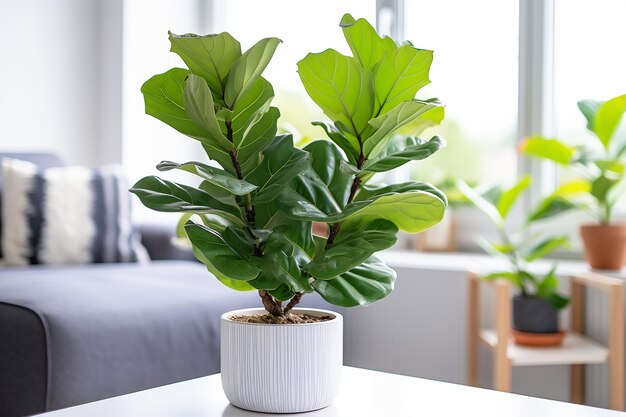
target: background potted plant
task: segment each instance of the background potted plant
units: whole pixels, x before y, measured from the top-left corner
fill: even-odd
[[[495,271],[482,276],[486,280],[504,278],[509,281],[517,288],[518,292],[513,298],[513,336],[518,344],[560,344],[564,335],[559,329],[558,311],[568,305],[569,299],[559,294],[557,290],[556,264],[542,277],[528,269],[530,263],[547,255],[556,249],[568,245],[567,236],[529,236],[525,231],[514,237],[506,230],[505,223],[515,203],[530,184],[530,177],[524,177],[512,188],[486,198],[462,181],[458,183],[459,190],[480,210],[492,221],[498,231],[499,239],[494,241],[479,238],[478,243],[488,254],[507,259],[510,268],[502,271]],[[547,216],[537,216],[537,210],[528,217],[526,227]],[[546,335],[547,337],[532,338],[536,334]]]
[[[393,135],[400,126],[420,120],[425,128],[443,119],[443,109],[437,100],[414,100],[415,93],[427,83],[433,51],[419,50],[408,43],[399,45],[390,38],[380,37],[368,22],[345,15],[340,24],[354,56],[344,56],[333,50],[308,55],[298,63],[298,72],[309,94],[333,123],[316,122],[331,139],[312,142],[303,149],[294,148],[291,135],[276,135],[279,110],[271,105],[274,89],[261,75],[281,40],[274,38],[263,39],[242,54],[239,42],[227,33],[206,36],[170,34],[171,50],[180,56],[188,68],[175,68],[151,78],[142,86],[147,113],[200,142],[212,164],[161,162],[157,167],[160,171],[183,170],[200,177],[200,186],[183,185],[152,176],[143,178],[131,189],[147,207],[160,211],[184,213],[184,229],[196,256],[220,282],[238,291],[258,290],[266,313],[257,308],[222,315],[222,380],[226,395],[233,404],[246,409],[265,412],[302,412],[330,405],[337,392],[342,362],[342,338],[341,315],[332,312],[294,309],[304,295],[315,291],[330,303],[345,307],[367,305],[391,293],[396,274],[374,254],[395,244],[398,230],[417,233],[437,223],[444,216],[446,196],[430,184],[418,182],[374,186],[367,183],[376,173],[388,171],[410,161],[426,158],[444,145],[438,136],[428,140]],[[327,237],[312,234],[312,222],[328,224]]]
[[[530,137],[522,143],[521,149],[525,154],[553,161],[561,165],[575,167],[582,175],[582,179],[564,185],[547,200],[544,207],[545,212],[560,212],[576,208],[587,210],[594,217],[598,219],[598,224],[585,224],[579,228],[584,245],[587,261],[593,269],[621,269],[626,261],[626,224],[612,224],[613,209],[623,190],[618,185],[624,181],[626,157],[626,135],[619,125],[626,110],[626,95],[622,95],[606,101],[584,100],[578,102],[578,106],[587,121],[587,128],[598,140],[585,146],[571,146],[559,140],[540,137]]]

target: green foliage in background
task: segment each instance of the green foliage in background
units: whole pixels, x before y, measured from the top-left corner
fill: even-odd
[[[389,37],[381,38],[367,21],[346,15],[340,23],[354,56],[344,56],[331,49],[308,56],[298,63],[298,71],[309,94],[333,122],[316,122],[331,139],[311,142],[302,149],[295,148],[291,135],[276,135],[279,110],[271,105],[274,94],[272,85],[261,76],[281,41],[275,38],[263,39],[243,53],[238,41],[227,33],[206,36],[170,34],[171,50],[180,56],[188,68],[174,68],[150,78],[142,87],[147,113],[200,143],[213,165],[193,161],[181,163],[164,161],[157,166],[158,171],[182,170],[200,178],[199,187],[175,183],[155,176],[144,177],[131,189],[147,207],[159,211],[184,213],[179,233],[188,237],[196,257],[224,284],[236,290],[258,290],[267,311],[280,317],[296,305],[304,293],[318,292],[325,300],[340,306],[366,305],[387,296],[392,290],[396,274],[374,254],[395,244],[398,230],[414,233],[427,229],[442,219],[446,205],[445,195],[428,183],[410,182],[375,187],[366,183],[374,174],[388,171],[414,160],[425,159],[445,144],[439,136],[428,140],[395,134],[405,124],[421,122],[426,127],[441,121],[444,108],[434,99],[424,101],[413,99],[418,90],[429,82],[428,76],[433,51],[420,50],[407,43],[400,46]],[[313,221],[326,225],[326,233],[312,234]]]
[[[576,180],[560,187],[535,213],[535,218],[542,218],[558,212],[579,208],[587,210],[603,225],[611,222],[612,210],[623,191],[617,184],[624,184],[626,161],[626,134],[619,128],[626,109],[626,95],[622,95],[606,101],[584,100],[578,102],[578,106],[587,122],[587,129],[596,136],[597,142],[588,146],[571,146],[559,140],[542,137],[531,137],[522,142],[521,151],[528,155],[556,162],[561,165],[574,167],[583,174],[583,180]]]
[[[490,241],[481,237],[477,242],[485,252],[493,256],[505,258],[511,264],[509,269],[502,271],[496,271],[483,276],[484,279],[507,279],[518,288],[522,295],[543,298],[549,300],[555,308],[560,309],[568,305],[569,299],[557,292],[558,283],[555,264],[543,278],[528,270],[528,264],[548,255],[558,248],[565,247],[569,245],[567,236],[558,236],[531,238],[523,233],[521,239],[514,240],[505,228],[505,222],[510,215],[513,207],[530,184],[530,177],[526,176],[511,188],[488,198],[482,195],[462,181],[457,182],[458,188],[474,206],[487,216],[496,227],[500,238],[496,241]],[[527,227],[540,220],[531,214],[528,218],[525,225]]]

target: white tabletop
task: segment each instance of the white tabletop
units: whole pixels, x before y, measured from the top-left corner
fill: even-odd
[[[477,417],[556,416],[560,417],[623,416],[623,413],[561,402],[540,399],[453,384],[348,367],[344,367],[341,392],[335,403],[328,408],[305,414],[296,414],[300,417],[345,417],[418,416],[422,417],[449,416]],[[80,416],[103,417],[258,417],[266,414],[248,412],[236,408],[229,404],[223,393],[219,375],[205,377],[44,414],[48,417],[75,417]]]

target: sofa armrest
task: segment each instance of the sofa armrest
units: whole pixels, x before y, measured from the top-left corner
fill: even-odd
[[[140,228],[142,243],[148,252],[152,260],[196,260],[191,250],[182,249],[180,246],[175,245],[173,241],[175,237],[175,227],[170,224],[165,224],[151,223],[141,225]]]

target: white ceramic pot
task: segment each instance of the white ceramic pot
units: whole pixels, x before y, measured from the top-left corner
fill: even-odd
[[[341,315],[330,311],[315,309],[293,309],[294,312],[306,313],[316,315],[331,315],[335,318],[325,322],[302,324],[266,324],[246,323],[234,321],[229,318],[234,315],[266,313],[264,309],[245,309],[228,312],[221,316],[221,375],[224,392],[228,399],[233,405],[247,410],[269,413],[294,413],[310,411],[326,407],[332,404],[339,390],[343,356],[343,319]]]

